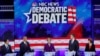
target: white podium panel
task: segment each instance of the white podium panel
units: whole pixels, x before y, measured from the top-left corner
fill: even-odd
[[[46,52],[45,51],[44,56],[55,56],[55,52]]]
[[[9,53],[4,56],[16,56],[17,53]]]
[[[35,56],[35,52],[27,52],[23,55],[26,56]]]
[[[69,52],[65,52],[65,56],[72,56],[76,54],[76,52],[74,51],[67,51]]]
[[[95,56],[95,52],[84,52],[85,56]]]

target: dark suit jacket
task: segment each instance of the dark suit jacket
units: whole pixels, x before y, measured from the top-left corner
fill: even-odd
[[[23,41],[20,45],[20,56],[22,56],[26,53],[24,52],[31,52],[31,48],[30,47],[29,42],[25,42],[28,44],[26,45]]]
[[[55,51],[54,45],[52,44],[50,44],[50,46],[47,44],[45,44],[44,49],[45,52],[50,52]]]
[[[71,44],[72,40],[70,40],[69,43],[69,51],[78,51],[79,49],[79,44],[77,40],[74,40],[73,44],[72,42]]]
[[[91,52],[95,52],[95,45],[93,43],[90,49],[89,47],[89,44],[86,44],[85,51]]]
[[[4,55],[8,53],[12,53],[11,47],[12,46],[8,45],[8,49],[5,45],[2,45],[1,48],[1,54]]]

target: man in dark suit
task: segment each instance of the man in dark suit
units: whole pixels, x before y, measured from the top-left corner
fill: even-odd
[[[54,45],[51,43],[51,39],[49,38],[47,38],[47,44],[45,44],[44,49],[45,52],[51,52],[55,51]]]
[[[4,45],[1,46],[1,52],[2,56],[6,55],[8,53],[12,53],[11,46],[9,44],[9,40],[7,39],[4,40]]]
[[[73,34],[70,35],[69,47],[69,51],[72,52],[72,51],[76,52],[75,56],[78,56],[78,53],[77,53],[79,49],[79,44],[77,40],[75,39],[75,35]]]
[[[20,56],[24,56],[25,52],[31,52],[31,50],[28,40],[27,42],[27,37],[25,35],[23,38],[23,42],[21,42],[20,47]]]

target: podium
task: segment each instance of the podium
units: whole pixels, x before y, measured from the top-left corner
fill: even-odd
[[[46,52],[45,51],[44,56],[55,56],[55,52]]]
[[[95,52],[85,52],[85,54],[84,52],[85,56],[95,56]]]
[[[76,52],[74,51],[67,51],[69,52],[65,52],[65,56],[72,56],[76,54]]]
[[[4,56],[16,56],[17,53],[8,53]]]
[[[27,52],[23,55],[26,56],[35,56],[35,52]]]

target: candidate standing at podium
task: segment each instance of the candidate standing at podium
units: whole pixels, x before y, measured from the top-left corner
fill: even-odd
[[[1,52],[2,56],[6,55],[8,53],[12,53],[11,46],[9,44],[9,40],[7,39],[4,40],[4,45],[1,46]]]
[[[72,51],[76,52],[75,56],[78,56],[79,44],[77,40],[75,39],[75,35],[73,34],[70,35],[69,48],[68,47],[69,51],[70,52],[74,52]]]
[[[88,41],[87,45],[86,43],[85,51],[88,52],[95,52],[95,46],[91,38],[89,38]]]
[[[20,45],[20,56],[24,56],[25,52],[31,52],[31,50],[28,40],[27,42],[27,37],[25,36],[24,35],[23,40]]]
[[[44,49],[45,52],[51,52],[55,51],[54,45],[51,43],[51,38],[47,38],[47,44],[45,44]]]

